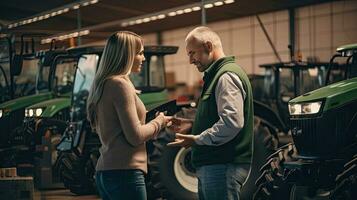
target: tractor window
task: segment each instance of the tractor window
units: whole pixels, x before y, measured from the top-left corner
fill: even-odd
[[[282,99],[283,102],[287,102],[291,99],[295,97],[294,92],[294,77],[293,70],[292,70],[289,68],[280,68],[280,86],[279,84],[280,90],[280,95]]]
[[[325,82],[325,78],[327,71],[327,65],[326,67],[320,66],[321,67],[311,68],[306,70],[302,70],[300,73],[300,78],[301,76],[300,82],[300,86],[301,86],[299,94],[303,94],[319,88],[324,86]]]
[[[156,56],[152,56],[151,58],[150,67],[150,86],[160,88],[164,88],[165,86],[165,80],[164,73],[165,75],[164,66],[164,61],[163,57]]]
[[[75,74],[75,78],[73,92],[73,101],[79,103],[78,101],[85,103],[81,101],[86,99],[89,93],[90,88],[94,79],[95,74],[99,59],[99,56],[96,54],[87,54],[89,55],[84,55],[80,58],[78,62],[78,66]]]
[[[274,99],[276,93],[275,90],[275,80],[276,78],[274,72],[272,68],[265,68],[264,83],[262,86],[263,88],[263,92],[261,101],[265,102],[269,102]]]
[[[38,66],[39,60],[37,59],[24,59],[23,61],[22,70],[20,75],[15,77],[14,79],[15,85],[15,96],[24,96],[32,94],[36,93],[35,92],[36,78],[38,70]]]
[[[140,73],[136,74],[132,73],[130,74],[130,78],[133,83],[135,87],[143,92],[155,90],[165,88],[164,64],[164,61],[163,56],[151,55],[146,55],[146,61],[144,62]]]
[[[48,80],[50,71],[50,67],[43,67],[43,65],[40,69],[39,74],[38,72],[37,83],[37,90],[40,91],[44,91],[48,90]]]
[[[148,77],[147,73],[148,69],[148,58],[145,59],[147,60],[143,62],[142,67],[140,73],[136,74],[137,73],[131,73],[130,75],[130,79],[136,88],[140,89],[146,87],[147,87]]]
[[[77,64],[77,60],[75,59],[68,59],[70,60],[65,59],[61,61],[63,62],[58,63],[56,67],[55,76],[55,78],[57,89],[60,93],[67,93],[71,91],[72,89],[74,76],[75,66]]]

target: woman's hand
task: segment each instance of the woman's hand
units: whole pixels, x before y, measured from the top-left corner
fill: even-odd
[[[161,128],[163,128],[171,126],[172,122],[171,122],[173,118],[172,116],[167,116],[162,112],[158,112],[156,116],[156,120],[158,117],[162,123],[161,126]]]

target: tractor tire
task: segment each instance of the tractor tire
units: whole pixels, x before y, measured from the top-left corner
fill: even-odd
[[[348,200],[357,199],[357,189],[356,191],[357,185],[357,154],[353,156],[353,158],[348,163],[344,165],[344,169],[336,178],[336,185],[334,189],[331,193],[331,199],[336,200]]]
[[[179,147],[168,147],[166,144],[174,140],[174,134],[164,133],[157,140],[153,142],[154,148],[153,152],[149,156],[149,178],[147,186],[149,199],[154,199],[158,198],[165,199],[176,199],[180,200],[193,199],[198,199],[197,192],[197,188],[198,182],[195,176],[195,171],[190,162],[191,157],[190,156],[191,148],[186,149]]]
[[[276,134],[272,134],[271,131],[272,129],[268,128],[268,125],[260,118],[255,116],[254,119],[254,133],[253,131],[254,136],[253,151],[252,163],[249,175],[246,181],[243,185],[241,191],[241,199],[246,200],[251,200],[255,191],[257,190],[255,183],[260,174],[259,168],[265,163],[268,156],[273,153],[277,149],[278,141],[275,136]]]
[[[256,184],[258,188],[253,197],[254,200],[271,200],[290,199],[291,185],[287,183],[286,178],[289,175],[290,171],[282,166],[285,161],[293,161],[298,160],[293,156],[297,154],[296,148],[293,144],[289,143],[278,150],[267,158],[267,163],[263,165],[260,171],[262,172],[259,178],[257,179]]]
[[[82,155],[77,151],[75,150],[71,152],[59,152],[59,153],[56,165],[56,170],[64,184],[65,187],[69,189],[73,193],[79,195],[90,194],[94,194],[98,191],[96,191],[94,175],[95,173],[95,165],[99,156],[99,151],[86,152]]]

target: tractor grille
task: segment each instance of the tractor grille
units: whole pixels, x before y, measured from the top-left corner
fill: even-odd
[[[291,130],[295,144],[300,156],[314,158],[320,158],[333,157],[337,153],[341,152],[342,149],[355,141],[355,133],[351,129],[351,122],[356,114],[356,103],[353,104],[340,107],[342,108],[335,109],[324,113],[320,116],[314,118],[298,117],[291,118]]]
[[[0,119],[0,146],[2,147],[7,146],[9,145],[8,140],[9,142],[9,136],[12,130],[13,130],[17,127],[21,126],[24,118],[24,109],[20,109],[15,111],[14,111],[9,115]]]

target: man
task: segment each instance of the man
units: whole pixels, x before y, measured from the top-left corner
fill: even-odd
[[[207,27],[197,27],[188,34],[186,38],[186,50],[189,57],[190,63],[195,65],[200,72],[204,72],[204,83],[198,106],[196,116],[194,121],[186,119],[178,118],[173,119],[171,129],[176,132],[176,137],[175,141],[168,144],[170,146],[182,146],[186,148],[192,147],[192,164],[196,169],[198,180],[198,184],[199,198],[204,200],[213,199],[239,199],[239,195],[242,185],[247,177],[250,166],[252,153],[253,117],[253,101],[252,92],[249,80],[245,73],[235,62],[234,57],[226,57],[223,51],[221,41],[218,35]]]

